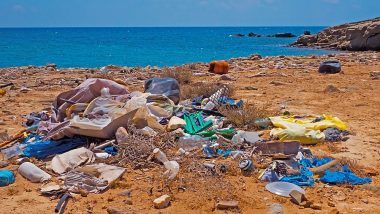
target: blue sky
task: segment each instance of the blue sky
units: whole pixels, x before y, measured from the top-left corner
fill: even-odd
[[[372,18],[379,16],[380,0],[0,0],[0,27],[62,27],[66,26],[81,27],[86,26],[90,27],[109,26],[326,26]]]

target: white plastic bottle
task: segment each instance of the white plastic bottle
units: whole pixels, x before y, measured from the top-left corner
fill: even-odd
[[[18,172],[24,177],[34,183],[37,183],[46,181],[51,179],[51,175],[50,175],[42,170],[32,163],[28,162],[24,162],[26,163],[22,163],[18,169]]]
[[[179,166],[178,162],[174,161],[169,161],[166,156],[159,148],[155,148],[153,151],[154,157],[161,162],[162,162],[167,170],[167,171],[164,172],[164,176],[168,178],[170,180],[174,179],[177,175],[179,171]]]

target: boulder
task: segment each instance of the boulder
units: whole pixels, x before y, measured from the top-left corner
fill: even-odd
[[[251,32],[248,34],[248,37],[261,37],[261,35]]]
[[[311,35],[311,32],[309,31],[304,31],[304,35]]]
[[[341,25],[331,27],[323,30],[316,35],[310,35],[306,34],[299,37],[296,42],[292,43],[291,46],[304,47],[314,47],[332,49],[346,50],[355,51],[365,51],[369,50],[380,51],[380,17],[372,19],[358,22],[349,23]]]
[[[304,46],[307,46],[308,44],[315,43],[317,41],[317,37],[312,35],[303,35],[299,37],[297,41],[300,44]]]
[[[297,36],[291,33],[278,33],[273,35],[270,37],[283,38],[290,38],[295,37]]]
[[[244,37],[246,35],[242,34],[238,33],[239,34],[233,34],[230,36],[235,37]]]
[[[341,63],[339,61],[335,60],[329,60],[321,63],[319,67],[319,73],[332,74],[339,73],[341,70]]]

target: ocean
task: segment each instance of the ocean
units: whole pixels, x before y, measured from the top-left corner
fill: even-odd
[[[306,30],[316,33],[325,27],[172,27],[148,28],[126,27],[124,28],[0,28],[0,67],[8,67],[34,65],[39,66],[54,62],[59,67],[101,67],[106,65],[137,66],[169,66],[195,62],[204,62],[248,56],[252,54],[260,54],[264,56],[293,55],[319,55],[331,53],[333,51],[286,47],[286,45],[296,40],[296,38],[269,38],[231,37],[230,35],[239,33],[246,34],[252,32],[263,35],[269,35],[277,33],[290,32],[298,36]]]

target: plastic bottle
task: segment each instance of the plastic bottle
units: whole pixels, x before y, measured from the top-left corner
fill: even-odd
[[[37,183],[46,181],[51,179],[51,175],[50,175],[42,170],[32,163],[28,162],[24,162],[26,163],[21,164],[19,168],[18,167],[18,172],[24,177],[32,182]]]
[[[207,138],[202,137],[198,135],[192,135],[190,136],[184,136],[179,138],[179,142],[178,143],[179,147],[184,149],[185,151],[189,151],[198,148],[202,148],[202,145],[208,143],[210,140]]]
[[[209,101],[205,106],[204,109],[209,110],[211,110],[220,105],[219,99],[223,96],[227,94],[228,94],[228,88],[225,86],[224,86],[221,88],[212,95],[210,96]]]
[[[169,180],[174,179],[177,175],[179,171],[179,166],[178,162],[174,161],[169,161],[166,156],[159,148],[155,148],[153,151],[154,157],[161,162],[162,162],[167,170],[167,171],[164,172],[164,176],[167,177],[168,177]]]
[[[15,182],[15,176],[13,172],[8,170],[0,170],[0,187],[6,186]]]

